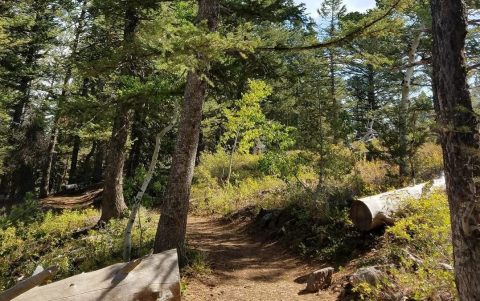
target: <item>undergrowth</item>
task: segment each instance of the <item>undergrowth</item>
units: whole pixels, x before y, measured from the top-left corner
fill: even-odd
[[[29,200],[26,204],[13,208],[11,212],[0,217],[0,290],[10,287],[20,279],[29,277],[38,265],[45,267],[57,265],[61,268],[53,280],[61,279],[82,272],[92,271],[122,261],[123,232],[126,224],[126,220],[113,220],[107,224],[105,228],[98,230],[92,230],[86,235],[78,238],[73,236],[74,232],[84,227],[93,225],[97,222],[99,214],[97,210],[92,209],[76,210],[67,210],[57,213],[51,211],[45,212],[38,209],[38,203]],[[148,253],[153,246],[157,219],[143,209],[141,214],[142,228],[134,227],[132,235],[132,257],[139,257]]]
[[[411,300],[454,300],[456,295],[454,279],[450,221],[448,202],[444,192],[436,192],[419,200],[407,200],[404,209],[397,214],[397,223],[386,230],[383,241],[383,245],[374,261],[367,263],[386,267],[388,276],[376,290],[365,284],[360,284],[357,290],[366,300],[381,300],[379,292],[390,290],[400,291]]]

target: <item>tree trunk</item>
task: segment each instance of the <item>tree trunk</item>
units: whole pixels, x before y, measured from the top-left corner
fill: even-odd
[[[14,129],[19,127],[23,122],[25,112],[30,100],[30,86],[32,78],[29,76],[23,76],[20,82],[19,91],[21,94],[19,101],[15,104],[13,108],[12,121],[12,128]],[[33,59],[34,53],[27,55],[26,64],[33,64]]]
[[[367,76],[368,85],[367,90],[368,90],[367,97],[369,108],[368,108],[370,111],[374,111],[378,109],[378,106],[375,91],[375,71],[373,65],[369,64],[367,66],[368,71]]]
[[[124,200],[123,193],[123,171],[126,149],[126,145],[130,124],[131,114],[129,104],[123,102],[118,104],[111,136],[109,144],[109,148],[106,163],[106,169],[102,202],[102,213],[100,221],[105,222],[111,219],[120,217],[127,207]],[[122,72],[123,75],[131,76],[135,76],[135,63],[134,54],[130,52],[131,45],[134,41],[135,37],[135,31],[138,25],[138,18],[135,1],[127,1],[125,13],[124,42],[124,48],[126,51],[124,65]]]
[[[140,157],[142,146],[144,139],[142,129],[143,121],[143,117],[139,110],[136,110],[134,116],[131,133],[131,139],[133,142],[128,158],[126,166],[126,177],[133,177],[137,168],[140,163]]]
[[[81,140],[79,136],[75,134],[74,139],[74,141],[71,159],[71,163],[69,173],[69,177],[68,184],[72,184],[76,182],[77,174],[78,157],[80,149],[80,144]]]
[[[464,51],[467,28],[467,20],[465,3],[461,0],[431,0],[433,40],[433,81],[434,103],[437,116],[438,127],[441,134],[446,182],[450,211],[455,269],[455,278],[460,300],[465,301],[480,300],[480,243],[479,239],[480,209],[478,205],[480,189],[480,157],[478,156],[480,141],[477,128],[478,124],[472,104],[467,82],[467,74]]]
[[[237,130],[237,132],[234,141],[234,143],[230,154],[229,163],[229,167],[226,182],[227,185],[230,185],[230,181],[232,170],[233,160],[234,154],[236,150],[238,141],[239,134]]]
[[[178,132],[178,136],[176,144],[168,183],[163,203],[161,215],[158,226],[154,248],[154,252],[160,252],[174,248],[176,248],[179,256],[180,264],[182,265],[186,264],[185,239],[190,190],[196,154],[199,138],[202,115],[202,108],[205,97],[205,92],[207,83],[204,77],[208,71],[208,66],[203,70],[190,71],[187,77],[181,116]],[[215,31],[217,23],[218,4],[216,0],[198,0],[199,7],[197,21],[201,21],[206,20],[210,31]],[[202,62],[207,66],[209,62]]]
[[[55,148],[57,143],[59,131],[58,124],[58,120],[56,119],[53,126],[51,138],[50,142],[48,146],[47,155],[47,161],[45,165],[44,169],[42,173],[42,180],[40,188],[40,197],[45,197],[49,195],[50,191],[50,183],[51,173],[55,151]]]
[[[94,183],[100,183],[103,177],[103,164],[105,157],[105,147],[104,142],[99,141],[97,146],[96,149],[93,167],[92,182]]]
[[[60,112],[57,111],[54,121],[51,137],[48,148],[47,160],[42,172],[42,180],[40,188],[40,197],[46,197],[50,192],[50,181],[55,149],[58,140],[59,128]],[[60,101],[63,101],[67,93],[67,86],[72,76],[72,64],[77,55],[77,51],[80,39],[80,35],[83,30],[84,20],[85,20],[87,0],[84,0],[82,4],[82,9],[79,16],[79,20],[75,32],[71,50],[72,52],[67,63],[66,71],[63,83]],[[57,110],[60,105],[60,102],[57,102]],[[81,94],[87,95],[86,90]]]
[[[106,160],[106,167],[103,186],[102,209],[102,213],[100,221],[106,222],[112,218],[119,218],[127,208],[123,195],[123,171],[126,149],[126,145],[128,134],[128,129],[130,121],[130,115],[129,108],[125,105],[121,104],[116,114],[112,131],[112,135],[109,144],[108,154]]]
[[[420,30],[413,40],[408,53],[408,59],[407,63],[409,67],[405,71],[404,77],[402,83],[401,98],[399,106],[399,124],[398,128],[399,134],[399,173],[402,178],[408,176],[408,165],[407,161],[408,153],[408,143],[407,139],[408,131],[408,111],[410,103],[410,94],[411,82],[415,68],[415,64],[414,66],[417,51],[422,36],[423,30]]]

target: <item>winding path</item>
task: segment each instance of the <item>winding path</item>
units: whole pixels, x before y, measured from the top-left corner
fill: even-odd
[[[194,217],[189,217],[188,233],[187,238],[190,246],[206,253],[212,272],[206,275],[201,275],[188,279],[187,291],[185,300],[189,301],[222,300],[232,301],[237,300],[281,301],[306,300],[317,300],[329,301],[338,300],[339,293],[330,290],[312,294],[301,294],[306,284],[296,283],[294,280],[322,267],[314,265],[309,266],[275,243],[263,243],[249,235],[242,223],[226,223],[214,218]]]

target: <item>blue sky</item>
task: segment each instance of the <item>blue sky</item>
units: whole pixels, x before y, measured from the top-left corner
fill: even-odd
[[[344,2],[347,7],[348,11],[362,11],[362,12],[375,6],[375,0],[344,0]],[[316,18],[316,11],[320,6],[322,0],[293,0],[297,3],[304,3],[306,4],[307,12],[310,13],[313,18]]]

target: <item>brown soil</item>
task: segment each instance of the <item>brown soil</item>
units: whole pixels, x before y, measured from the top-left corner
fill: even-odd
[[[256,239],[245,230],[245,225],[241,223],[227,223],[218,218],[190,217],[188,224],[188,241],[190,246],[206,253],[212,272],[202,275],[197,275],[187,278],[186,301],[203,300],[274,300],[278,301],[303,300],[339,300],[339,285],[334,284],[342,281],[340,275],[335,274],[332,289],[312,294],[303,294],[302,290],[306,287],[305,283],[297,283],[295,280],[325,266],[321,264],[308,264],[295,256],[277,243],[266,242]]]

